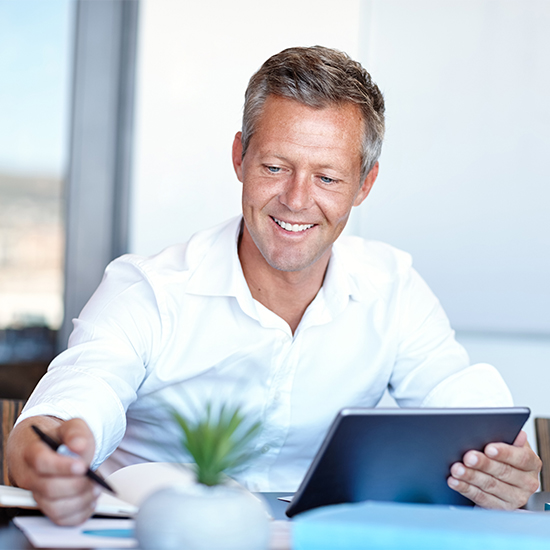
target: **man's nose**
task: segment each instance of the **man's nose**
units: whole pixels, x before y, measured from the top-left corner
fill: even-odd
[[[312,203],[310,181],[306,174],[295,173],[286,181],[284,191],[279,195],[279,199],[290,211],[300,211],[309,207]]]

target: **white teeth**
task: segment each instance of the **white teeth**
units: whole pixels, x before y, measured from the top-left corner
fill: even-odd
[[[304,231],[312,227],[313,227],[314,224],[307,224],[303,225],[299,224],[292,224],[273,218],[276,223],[284,229],[291,232],[299,232]]]

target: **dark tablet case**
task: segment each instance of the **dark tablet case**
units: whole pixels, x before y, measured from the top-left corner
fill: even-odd
[[[472,449],[481,450],[490,442],[512,443],[531,413],[528,408],[508,408],[436,409],[370,409],[352,408],[344,409],[338,414],[296,494],[285,512],[289,517],[312,508],[332,504],[370,500],[472,506],[472,502],[447,486],[450,467],[454,462],[461,460],[465,452]]]

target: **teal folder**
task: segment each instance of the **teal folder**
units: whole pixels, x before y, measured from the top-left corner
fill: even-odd
[[[292,550],[490,550],[550,550],[550,513],[492,511],[476,508],[441,506],[436,505],[371,502],[342,504],[320,508],[298,515],[292,522]]]

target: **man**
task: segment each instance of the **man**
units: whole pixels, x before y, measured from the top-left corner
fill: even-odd
[[[78,524],[91,514],[99,491],[82,475],[88,463],[96,467],[105,461],[111,470],[134,462],[162,460],[178,454],[176,436],[166,419],[165,403],[186,415],[212,397],[232,399],[237,392],[247,410],[262,417],[263,429],[255,444],[253,460],[235,476],[253,490],[295,491],[337,410],[345,406],[375,406],[388,386],[400,406],[510,406],[510,394],[496,370],[488,365],[469,366],[467,355],[459,345],[437,300],[412,268],[409,256],[386,245],[352,237],[339,239],[352,207],[363,203],[376,179],[384,128],[384,101],[367,72],[343,53],[321,47],[288,49],[270,58],[252,78],[247,89],[242,128],[233,141],[233,164],[243,187],[243,216],[196,235],[185,245],[171,247],[151,259],[125,255],[108,266],[104,280],[76,322],[68,350],[58,357],[35,391],[11,437],[8,457],[11,477],[17,485],[31,489],[41,509],[59,524]],[[484,507],[511,509],[521,506],[538,486],[540,462],[521,433],[514,444],[491,443],[483,453],[472,451],[451,468],[448,485]],[[55,455],[28,428],[34,422],[69,446],[82,460]]]

